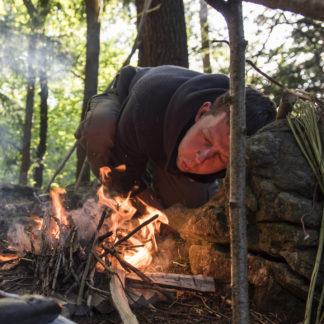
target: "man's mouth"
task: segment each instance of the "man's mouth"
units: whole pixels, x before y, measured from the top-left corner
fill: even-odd
[[[186,172],[190,172],[191,169],[185,161],[182,161],[181,164],[182,171]]]

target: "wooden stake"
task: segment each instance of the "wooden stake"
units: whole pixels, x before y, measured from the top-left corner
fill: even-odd
[[[110,285],[110,290],[112,298],[114,305],[118,312],[122,320],[123,324],[137,324],[139,323],[136,317],[131,310],[126,296],[124,291],[125,281],[125,271],[121,270],[117,270],[116,259],[113,262],[113,269],[119,276],[115,275],[111,278]]]

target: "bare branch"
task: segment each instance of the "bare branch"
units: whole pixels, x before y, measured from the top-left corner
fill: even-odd
[[[263,5],[270,8],[275,9],[279,9],[293,12],[299,14],[303,15],[310,18],[324,21],[324,1],[320,0],[289,0],[291,1],[283,0],[243,0],[245,1]]]
[[[225,16],[226,14],[227,16],[229,12],[228,5],[224,0],[206,0],[207,5],[208,4],[221,13]]]

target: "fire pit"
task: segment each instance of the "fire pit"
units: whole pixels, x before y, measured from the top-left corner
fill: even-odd
[[[167,217],[160,211],[137,199],[134,204],[134,200],[129,197],[112,196],[107,188],[102,185],[98,191],[98,201],[91,199],[87,200],[81,209],[67,211],[64,207],[64,199],[65,189],[57,188],[50,192],[51,201],[43,201],[43,197],[35,196],[42,209],[42,216],[33,216],[29,225],[15,224],[8,231],[8,241],[2,242],[0,261],[0,289],[11,290],[18,287],[29,287],[32,293],[39,293],[46,296],[57,296],[74,302],[79,312],[84,310],[83,305],[91,306],[94,293],[111,299],[119,313],[123,322],[137,323],[136,317],[130,309],[128,299],[133,303],[136,292],[128,292],[125,287],[127,276],[129,285],[140,285],[147,290],[154,291],[160,300],[172,300],[172,295],[167,287],[177,287],[183,289],[192,289],[204,291],[215,291],[213,279],[197,276],[166,274],[158,276],[153,274],[146,274],[142,271],[147,268],[152,261],[152,254],[158,250],[155,235],[159,230],[161,223],[168,224]],[[100,278],[100,285],[95,284],[96,278]]]
[[[81,315],[88,315],[91,308],[95,310],[95,322],[105,321],[116,323],[120,321],[119,316],[124,322],[157,323],[194,323],[198,321],[209,323],[231,323],[231,314],[230,293],[219,289],[215,294],[215,283],[213,278],[198,275],[194,276],[189,273],[184,260],[174,258],[178,253],[176,245],[166,247],[159,243],[159,252],[156,241],[161,241],[161,237],[148,236],[152,228],[157,231],[161,220],[167,222],[162,213],[138,201],[134,201],[129,197],[123,198],[111,195],[107,188],[102,187],[99,191],[100,198],[87,200],[80,209],[70,208],[71,193],[65,196],[61,188],[52,192],[50,200],[41,195],[34,199],[38,212],[29,214],[33,202],[27,203],[28,208],[21,208],[24,204],[17,198],[10,200],[11,216],[15,215],[15,206],[28,216],[18,223],[14,221],[8,232],[7,239],[0,242],[0,289],[21,294],[32,292],[47,296],[54,296],[64,303],[64,307],[69,309],[70,314]],[[251,322],[280,323],[274,315],[265,316],[251,310]],[[88,316],[72,318],[79,323],[88,323]],[[155,262],[148,265],[160,253],[160,265]],[[174,265],[172,269],[165,267],[169,260]],[[13,187],[12,191],[16,197],[17,188]],[[32,194],[28,193],[29,200],[33,198]],[[171,258],[166,255],[174,252]],[[119,313],[112,313],[115,308]],[[181,273],[169,273],[176,271]]]

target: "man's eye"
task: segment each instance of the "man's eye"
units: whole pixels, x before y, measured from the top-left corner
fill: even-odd
[[[203,137],[204,141],[208,143],[209,145],[210,143],[210,141],[207,136],[203,133]]]

